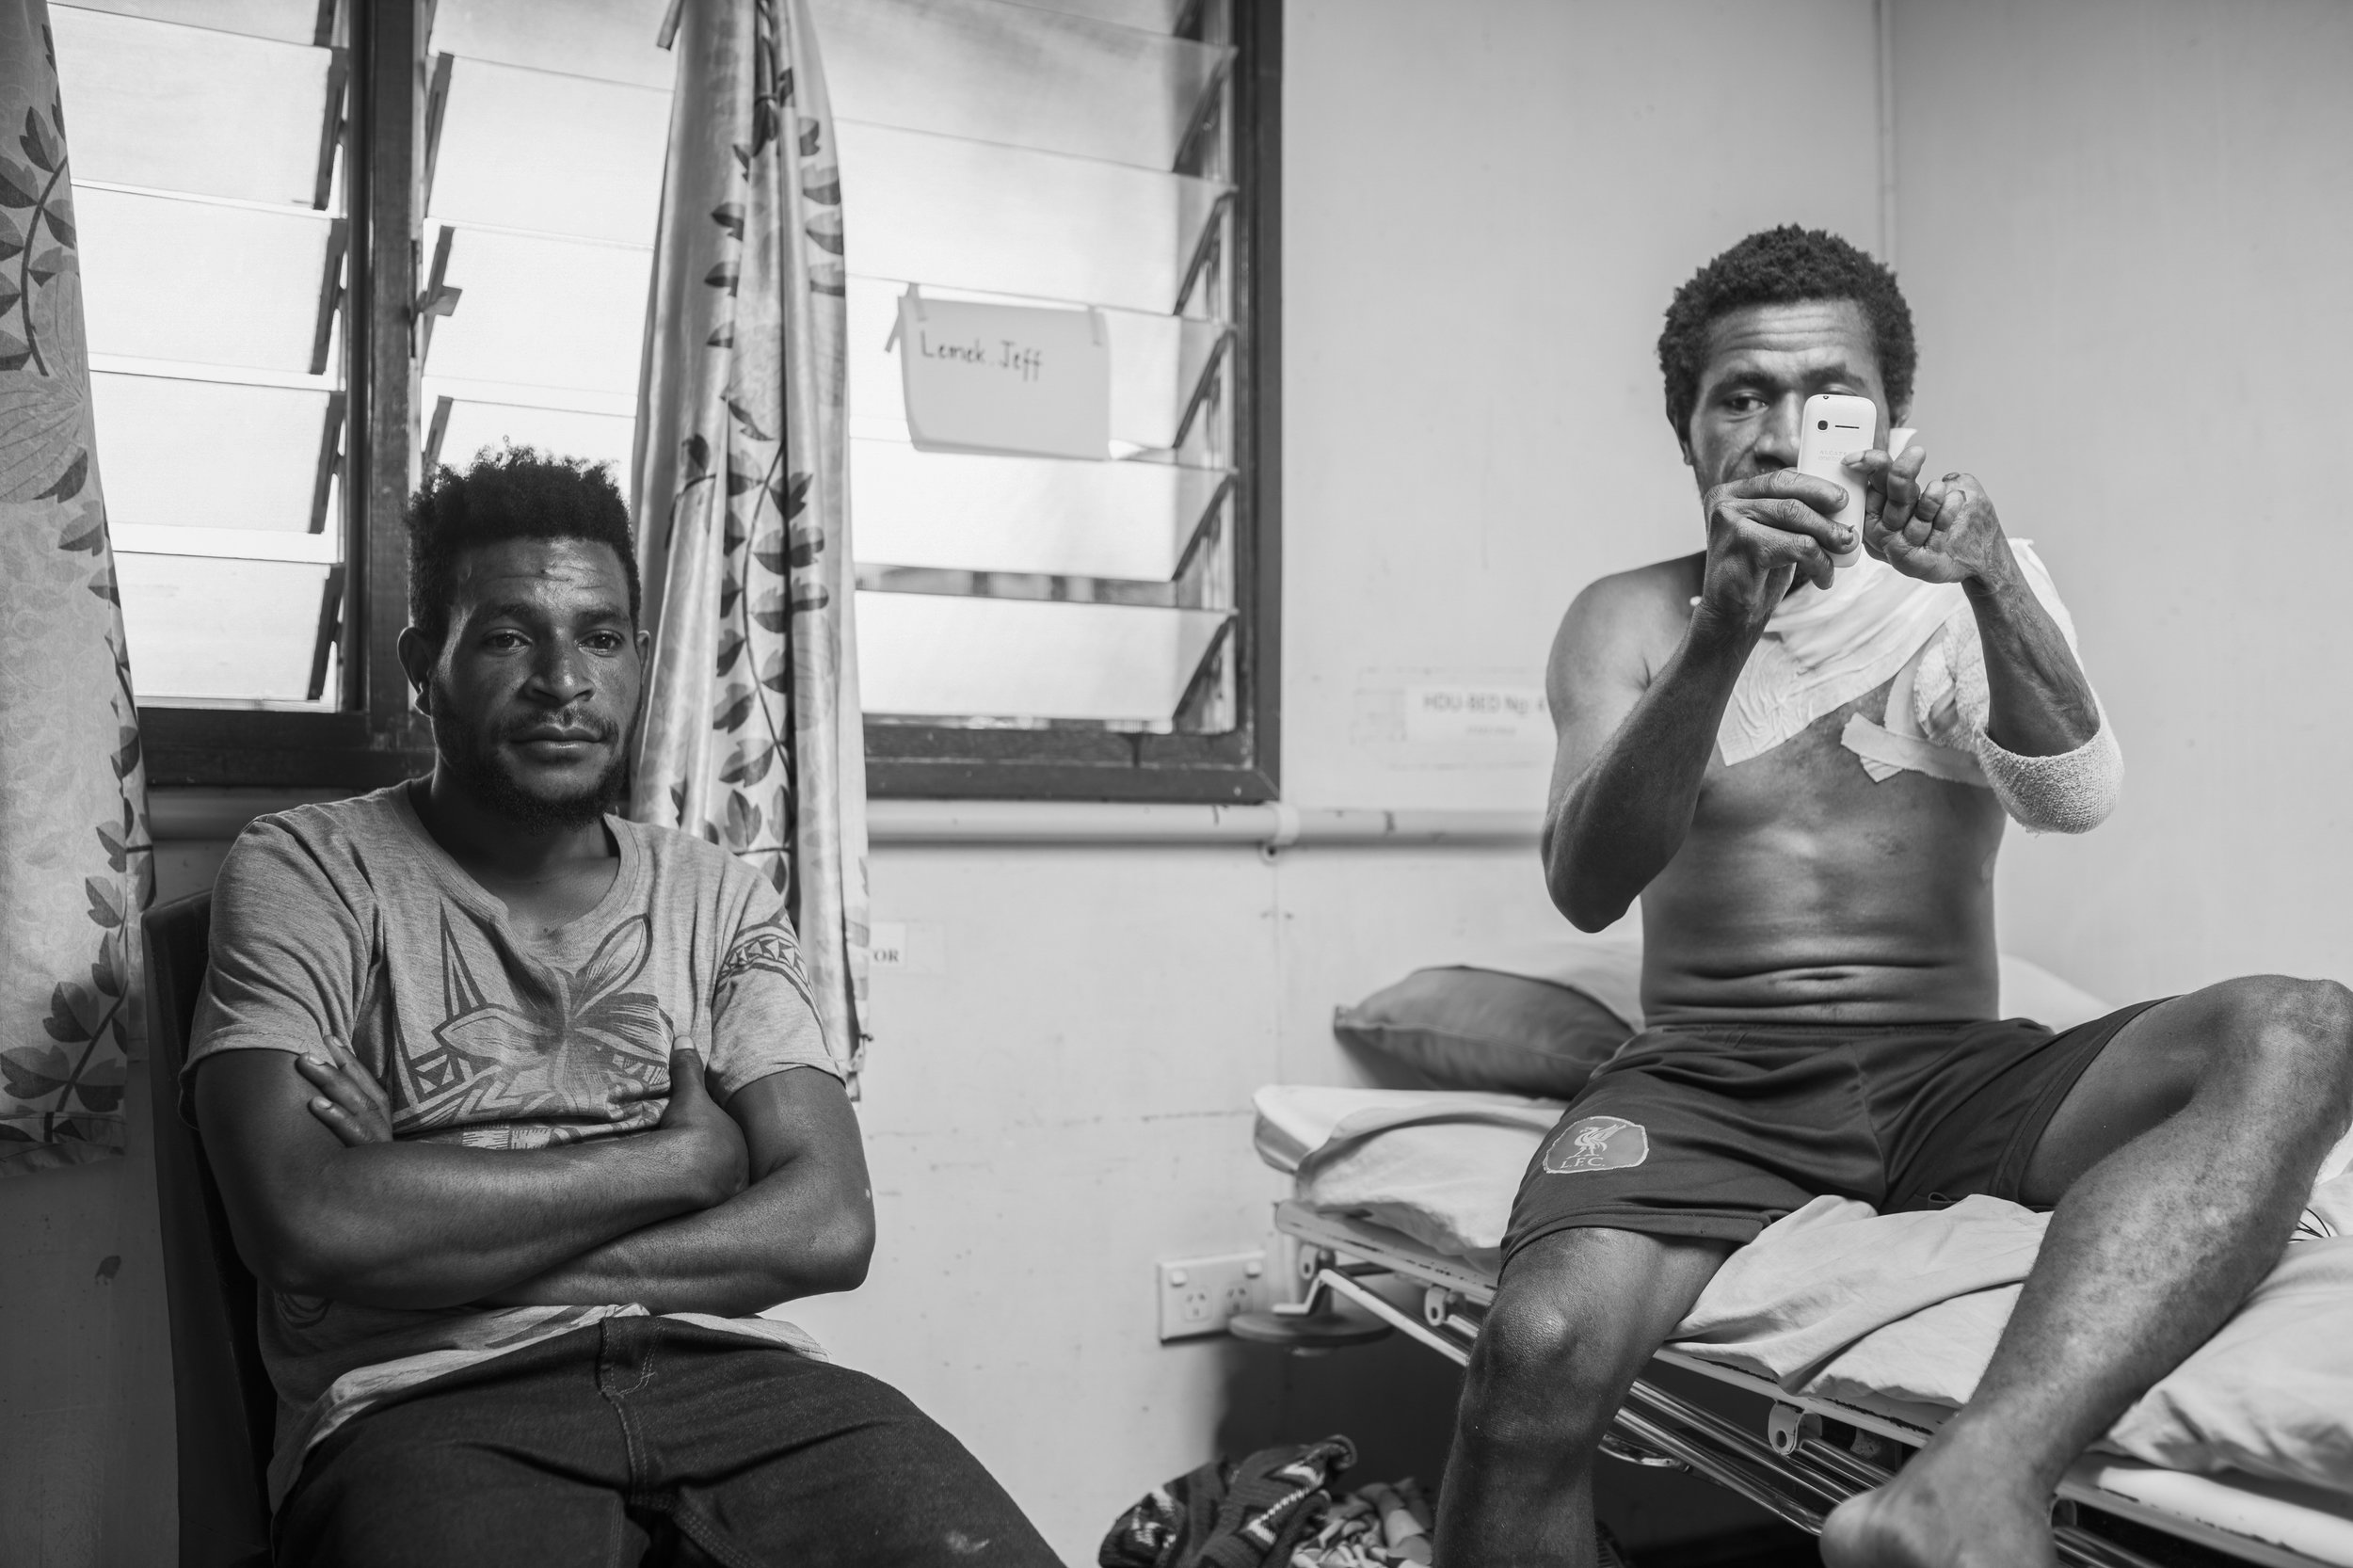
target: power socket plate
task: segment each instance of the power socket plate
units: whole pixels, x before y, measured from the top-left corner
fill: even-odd
[[[1231,1319],[1240,1312],[1265,1309],[1273,1296],[1263,1251],[1255,1251],[1213,1257],[1166,1261],[1157,1263],[1159,1338],[1163,1342],[1225,1334]]]

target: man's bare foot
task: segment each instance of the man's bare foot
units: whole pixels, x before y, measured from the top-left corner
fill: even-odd
[[[1827,1518],[1819,1542],[1825,1568],[2057,1568],[2048,1517],[2048,1501],[2009,1480],[1945,1473],[1959,1466],[1935,1464],[1933,1456],[1924,1453],[1883,1488],[1848,1499]]]

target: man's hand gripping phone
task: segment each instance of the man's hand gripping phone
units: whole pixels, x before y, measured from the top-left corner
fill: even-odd
[[[1793,585],[1809,583],[1827,591],[1836,571],[1831,555],[1852,547],[1853,534],[1832,520],[1848,497],[1835,482],[1785,468],[1730,481],[1708,491],[1704,502],[1709,537],[1697,614],[1741,636],[1754,637]]]

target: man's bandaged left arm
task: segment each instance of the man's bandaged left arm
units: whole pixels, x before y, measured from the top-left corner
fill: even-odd
[[[1924,668],[1943,655],[1955,665],[1950,682],[1924,679],[1915,689],[1923,697],[1937,690],[1952,692],[1953,709],[1940,714],[1920,714],[1928,732],[1961,730],[1948,744],[1966,740],[1990,787],[2008,814],[2031,832],[2086,833],[2113,812],[2121,791],[2123,758],[2104,704],[2092,694],[2099,727],[2089,740],[2072,750],[2051,756],[2027,756],[2008,750],[1989,736],[1991,698],[1982,646],[1973,616],[1949,621],[1925,652]],[[2031,590],[2057,625],[2081,668],[2080,649],[2074,626],[2045,568],[2030,548],[2020,545],[2014,551]]]
[[[2124,760],[2103,705],[2099,709],[2099,728],[2091,739],[2073,750],[2049,757],[2025,756],[2005,750],[1979,728],[1976,741],[1977,760],[1991,788],[2008,814],[2031,832],[2084,833],[2100,824],[2113,810],[2121,794]]]

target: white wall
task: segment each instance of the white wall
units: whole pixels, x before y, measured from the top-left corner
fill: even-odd
[[[1277,1358],[1217,1340],[1162,1347],[1154,1338],[1153,1262],[1260,1245],[1280,1182],[1250,1155],[1249,1093],[1304,1055],[1316,1077],[1329,1077],[1329,1007],[1410,968],[1423,945],[1543,929],[1549,916],[1520,853],[1291,855],[1271,867],[1251,849],[888,850],[873,865],[876,913],[936,927],[946,964],[935,974],[886,973],[875,984],[876,1053],[862,1110],[884,1240],[866,1288],[791,1311],[847,1360],[897,1383],[979,1451],[1071,1560],[1086,1560],[1116,1510],[1216,1450],[1262,1446],[1286,1423]]]
[[[2109,824],[2082,841],[2012,840],[1999,890],[2006,943],[2118,1000],[2169,993],[2238,972],[2353,973],[2353,791],[2352,619],[2345,609],[2353,559],[2342,475],[2353,413],[2353,290],[2346,285],[2353,248],[2353,8],[2336,0],[2072,0],[2069,4],[1901,0],[1897,16],[1899,269],[1919,319],[1924,359],[1915,417],[1936,464],[1979,472],[2014,533],[2040,541],[2082,627],[2087,664],[2110,711],[2128,760],[2125,801]]]

